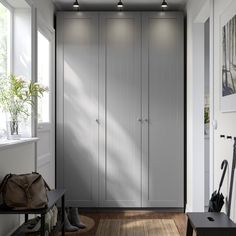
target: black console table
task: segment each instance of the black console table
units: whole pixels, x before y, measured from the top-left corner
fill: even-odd
[[[223,213],[207,212],[203,212],[205,213],[188,213],[187,216],[188,216],[187,231],[186,236],[192,236],[193,234],[193,230],[195,230],[197,236],[235,236],[236,234],[236,224],[231,220]]]
[[[41,230],[40,234],[41,236],[45,236],[45,217],[46,213],[56,204],[57,200],[58,202],[61,198],[61,221],[57,223],[56,230],[60,230],[61,228],[62,236],[64,236],[65,231],[64,226],[64,222],[65,214],[64,216],[65,210],[65,191],[66,190],[62,189],[60,190],[56,190],[48,191],[48,207],[40,209],[30,210],[14,210],[7,208],[3,205],[0,205],[0,214],[24,214],[25,216],[25,222],[28,221],[28,215],[30,214],[34,214],[41,215]],[[20,234],[20,230],[21,226],[11,235],[15,236]]]

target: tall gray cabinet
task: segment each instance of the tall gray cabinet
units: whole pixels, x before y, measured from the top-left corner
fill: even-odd
[[[183,20],[181,16],[175,13],[166,15],[161,13],[144,13],[142,16],[142,115],[144,122],[142,132],[142,162],[142,206],[149,207],[183,207],[184,180],[184,91],[183,56],[184,58],[183,37]]]
[[[60,12],[57,17],[57,187],[67,188],[67,205],[83,207],[163,207],[182,208],[184,203],[184,128],[183,124],[184,102],[183,64],[184,60],[183,37],[183,17],[181,13],[169,12],[99,12]]]

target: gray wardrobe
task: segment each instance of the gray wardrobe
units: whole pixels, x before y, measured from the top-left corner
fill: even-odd
[[[57,15],[57,188],[67,188],[66,199],[66,204],[70,206],[87,207],[128,207],[183,208],[184,204],[184,64],[183,17],[182,13],[174,12],[62,12]]]

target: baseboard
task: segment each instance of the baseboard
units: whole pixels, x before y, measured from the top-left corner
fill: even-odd
[[[190,205],[186,204],[185,213],[190,212],[192,212],[192,207]]]

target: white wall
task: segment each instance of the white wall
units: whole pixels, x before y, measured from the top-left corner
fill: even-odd
[[[187,211],[203,211],[202,200],[202,195],[204,192],[204,185],[202,179],[202,168],[204,171],[204,163],[202,163],[202,158],[203,154],[202,149],[204,147],[201,134],[202,132],[201,118],[202,114],[202,97],[204,84],[201,76],[201,72],[204,67],[201,57],[197,48],[201,48],[202,41],[201,34],[201,24],[198,22],[201,11],[206,1],[189,0],[186,8],[187,12],[187,68],[188,90],[187,95],[188,99],[187,104],[188,127],[187,148],[188,148],[187,155],[188,162],[187,167],[188,168],[187,173],[188,177],[187,184],[187,196],[188,200],[187,205]],[[217,189],[219,184],[220,178],[222,173],[220,166],[223,159],[227,159],[229,162],[229,166],[231,167],[233,141],[229,141],[225,139],[220,138],[220,134],[236,136],[236,112],[230,113],[223,113],[220,111],[221,83],[221,54],[221,30],[220,17],[229,9],[236,14],[236,4],[235,0],[210,0],[210,6],[208,14],[211,18],[210,30],[214,29],[213,33],[214,45],[212,39],[210,47],[213,57],[213,66],[211,71],[214,85],[215,86],[209,89],[213,92],[213,100],[212,102],[214,115],[213,113],[212,115],[217,122],[217,128],[213,132],[214,139],[212,152],[213,154],[212,168],[213,172],[211,178],[212,188]],[[229,169],[222,189],[225,196],[227,196],[229,191],[230,173]],[[232,212],[231,216],[236,222],[236,196],[234,193],[231,211]],[[236,181],[233,185],[236,186]]]
[[[35,154],[34,147],[35,149],[34,143],[29,143],[25,144],[17,144],[13,146],[5,148],[1,147],[0,148],[0,179],[1,179],[7,174],[11,173],[20,174],[25,173],[29,173],[35,170]],[[7,235],[19,225],[19,217],[16,215],[0,215],[0,236],[5,236]]]
[[[6,174],[10,172],[13,173],[22,173],[34,171],[35,157],[35,145],[31,143],[32,144],[21,144],[9,149],[0,150],[0,179]],[[43,21],[49,28],[53,28],[54,6],[51,0],[27,0],[30,4],[32,1],[34,5],[37,9],[38,20]],[[5,215],[0,217],[0,236],[5,236],[9,234],[19,223],[19,216],[9,216]],[[21,38],[24,39],[24,37]]]
[[[47,24],[48,24],[49,27],[53,28],[54,24],[54,12],[55,8],[53,3],[52,0],[31,0],[33,1],[35,6],[37,9],[37,13],[38,19],[40,18],[42,20]]]
[[[230,135],[236,138],[236,112],[228,113],[222,113],[220,109],[221,87],[221,50],[221,24],[220,19],[222,15],[227,15],[227,10],[233,10],[234,16],[236,13],[236,0],[215,0],[214,19],[214,75],[214,92],[215,96],[214,103],[214,114],[216,121],[217,119],[218,127],[215,131],[214,140],[215,151],[214,160],[214,188],[217,188],[220,180],[221,174],[220,166],[223,159],[228,159],[230,168],[227,173],[225,182],[223,188],[224,195],[227,196],[229,191],[230,178],[233,149],[233,141],[229,141],[225,139],[220,138],[220,134]],[[231,216],[236,222],[236,198],[234,193],[233,198],[231,212]],[[234,187],[236,186],[236,182],[234,182]]]

